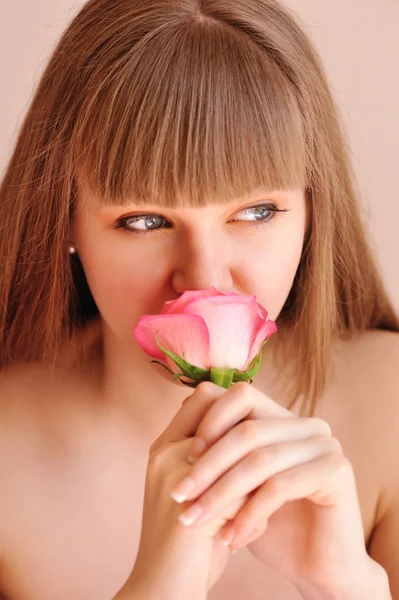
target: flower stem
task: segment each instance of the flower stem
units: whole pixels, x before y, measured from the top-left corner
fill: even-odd
[[[227,389],[231,386],[233,379],[234,369],[223,369],[211,368],[210,371],[211,377],[211,381],[216,384],[226,389]]]

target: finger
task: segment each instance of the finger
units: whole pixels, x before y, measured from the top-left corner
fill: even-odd
[[[227,390],[211,405],[198,426],[196,437],[202,438],[206,443],[207,447],[211,446],[236,424],[244,420],[255,420],[264,419],[270,417],[277,417],[288,419],[297,419],[296,415],[283,407],[255,387],[240,381]]]
[[[150,453],[169,442],[180,441],[195,435],[199,424],[211,405],[221,396],[226,393],[226,389],[211,382],[206,381],[199,384],[193,393],[185,399],[180,409],[176,414],[168,426],[154,442],[151,446]]]
[[[288,419],[284,418],[275,418],[259,420],[245,420],[234,427],[212,446],[194,463],[188,475],[195,482],[195,486],[186,497],[187,501],[196,498],[206,490],[237,463],[252,452],[259,450],[263,453],[264,448],[271,445],[306,440],[312,437],[328,436],[329,427],[325,421],[317,418]]]
[[[220,514],[222,518],[230,521],[236,517],[242,508],[247,502],[250,496],[251,495],[246,495],[243,497],[234,499],[227,505],[223,509]]]
[[[258,449],[248,455],[231,469],[196,501],[200,506],[202,510],[200,518],[195,521],[195,525],[203,525],[213,519],[215,515],[219,514],[228,503],[251,492],[282,471],[307,462],[319,456],[336,450],[335,438],[325,437],[314,437],[307,440],[273,445]]]
[[[257,528],[264,531],[271,516],[288,501],[308,499],[323,507],[331,507],[341,504],[348,518],[348,506],[356,506],[356,487],[354,474],[350,463],[344,455],[336,452],[327,452],[306,463],[298,465],[277,474],[268,480],[253,493],[239,511],[230,526],[237,532],[234,541],[235,549],[241,545],[247,535]],[[247,539],[246,544],[260,536],[261,532],[256,538]],[[351,519],[356,522],[356,514]]]

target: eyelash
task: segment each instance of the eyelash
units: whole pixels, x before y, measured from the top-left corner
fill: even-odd
[[[136,223],[148,217],[157,217],[161,216],[153,212],[148,214],[145,214],[123,217],[118,220],[112,228],[117,229],[122,228],[129,233],[141,235],[147,235],[160,230],[162,228],[142,230],[129,229],[127,226],[128,221]],[[245,209],[239,212],[245,212],[252,211],[252,214],[265,207],[268,212],[275,213],[270,217],[272,218],[257,220],[248,223],[252,225],[257,225],[266,224],[273,220],[277,213],[286,213],[291,209],[279,209],[273,204],[261,204]],[[168,221],[163,218],[162,217],[163,221]]]

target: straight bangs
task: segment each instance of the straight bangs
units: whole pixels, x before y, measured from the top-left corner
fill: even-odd
[[[293,85],[288,77],[261,47],[239,29],[209,18],[172,19],[168,20],[142,38],[124,57],[112,62],[106,56],[98,57],[98,68],[92,67],[71,139],[72,161],[84,175],[85,182],[97,198],[100,205],[152,204],[173,208],[230,202],[259,188],[269,191],[306,188],[310,179],[306,128]],[[98,52],[107,53],[105,42]]]

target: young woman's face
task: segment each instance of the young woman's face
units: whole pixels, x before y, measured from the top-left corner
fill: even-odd
[[[298,189],[269,193],[262,189],[228,204],[211,205],[201,208],[165,209],[148,204],[141,206],[100,208],[97,199],[85,188],[81,188],[81,205],[72,222],[71,243],[75,245],[86,275],[88,283],[103,320],[113,334],[122,342],[133,350],[137,343],[132,332],[142,314],[158,314],[165,301],[176,299],[187,290],[200,290],[214,286],[220,290],[256,296],[269,313],[269,318],[276,320],[288,296],[301,258],[306,226],[306,201],[304,189]],[[287,212],[272,212],[273,207]]]

